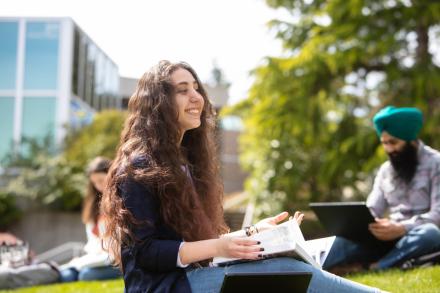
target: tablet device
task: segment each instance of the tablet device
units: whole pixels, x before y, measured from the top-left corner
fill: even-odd
[[[322,203],[310,203],[309,206],[314,212],[321,223],[330,234],[343,237],[354,241],[366,243],[375,243],[379,240],[374,237],[368,229],[369,224],[375,221],[369,209],[364,202],[324,202]]]
[[[255,293],[278,292],[282,293],[283,292],[306,293],[312,276],[312,272],[273,272],[269,273],[265,272],[245,272],[247,273],[239,272],[232,272],[224,274],[225,276],[220,293],[243,293],[250,292]]]

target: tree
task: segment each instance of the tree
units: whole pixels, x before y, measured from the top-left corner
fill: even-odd
[[[71,133],[66,140],[64,153],[67,160],[75,163],[84,169],[92,159],[97,156],[104,156],[111,159],[115,156],[121,133],[126,116],[126,113],[118,110],[106,110],[96,114],[92,123],[89,125],[82,128],[77,132]]]
[[[47,206],[54,209],[63,210],[79,210],[82,202],[82,194],[86,187],[86,181],[84,170],[74,163],[67,161],[63,155],[55,153],[51,150],[52,144],[51,139],[47,138],[43,139],[27,138],[22,141],[21,147],[28,151],[17,153],[11,153],[7,158],[5,172],[3,175],[6,185],[0,192],[6,200],[8,196],[15,200],[19,197],[33,201]],[[0,215],[4,216],[6,211],[0,209]],[[9,201],[9,206],[13,203]]]
[[[293,209],[304,206],[308,201],[323,200],[340,200],[343,195],[347,198],[364,198],[369,190],[373,171],[385,158],[371,123],[371,118],[379,108],[391,104],[398,106],[417,106],[424,112],[426,120],[421,138],[435,147],[440,145],[440,128],[435,126],[440,123],[440,73],[438,56],[433,56],[434,44],[440,40],[440,2],[432,1],[391,0],[387,1],[355,0],[266,0],[270,7],[289,11],[290,19],[274,20],[269,24],[283,44],[286,53],[280,57],[266,57],[266,64],[255,69],[253,73],[255,80],[247,98],[231,110],[244,118],[245,132],[241,137],[242,163],[250,175],[244,187],[254,196],[261,216],[283,208]]]
[[[21,212],[16,205],[15,201],[15,197],[12,195],[0,190],[0,231],[8,230],[7,229],[7,227],[15,222],[19,220],[22,214]]]
[[[230,85],[230,83],[225,79],[225,75],[223,71],[219,66],[216,60],[213,60],[213,67],[211,71],[211,76],[209,84],[214,87],[221,86],[229,87]]]
[[[119,138],[125,118],[125,112],[113,110],[108,110],[96,114],[92,123],[74,132],[69,132],[63,152],[59,153],[52,152],[50,148],[52,144],[50,139],[39,140],[35,139],[23,139],[22,147],[29,151],[7,156],[6,164],[6,170],[13,171],[19,175],[11,176],[3,192],[9,196],[27,198],[53,209],[62,210],[77,211],[81,208],[82,196],[86,188],[87,181],[85,170],[88,163],[96,156],[114,157]]]

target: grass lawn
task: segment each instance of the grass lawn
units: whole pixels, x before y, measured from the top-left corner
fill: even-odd
[[[348,276],[349,279],[368,285],[377,287],[386,291],[400,293],[409,292],[413,293],[418,292],[440,292],[440,266],[416,269],[409,271],[403,272],[399,270],[391,270],[386,272],[362,274]],[[18,290],[0,291],[0,293],[6,292],[23,293],[69,293],[78,292],[82,293],[99,292],[123,292],[123,283],[120,279],[115,281],[87,282],[79,282],[67,284],[60,284],[27,288]]]
[[[52,285],[31,287],[22,289],[0,291],[1,293],[5,292],[22,293],[72,293],[76,292],[81,293],[103,292],[108,293],[119,293],[123,292],[123,280],[113,280],[111,281],[82,282],[78,282],[63,284],[56,284]]]
[[[435,267],[420,268],[404,272],[400,270],[391,270],[380,273],[358,274],[359,275],[348,276],[349,279],[368,285],[377,287],[384,290],[391,292],[440,292],[440,266],[433,266]]]

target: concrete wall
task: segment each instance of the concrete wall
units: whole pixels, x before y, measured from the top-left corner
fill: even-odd
[[[86,242],[86,237],[85,228],[81,221],[81,217],[79,213],[58,212],[48,211],[27,211],[19,222],[12,226],[10,231],[23,240],[29,242],[31,249],[37,254],[41,253],[62,244],[72,241]]]
[[[241,168],[239,164],[238,145],[238,137],[241,132],[226,130],[228,131],[223,130],[220,135],[222,135],[220,139],[221,143],[220,159],[222,167],[222,176],[224,187],[224,193],[238,192],[243,190],[243,184],[245,179],[247,175]]]

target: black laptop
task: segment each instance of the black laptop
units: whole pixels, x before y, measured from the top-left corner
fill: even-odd
[[[375,243],[378,241],[371,233],[368,229],[369,224],[375,221],[370,211],[364,202],[323,202],[321,203],[310,203],[309,205],[316,215],[323,226],[330,234],[343,237],[354,241],[366,243]]]
[[[312,272],[288,272],[264,273],[260,272],[248,273],[234,273],[226,273],[221,289],[221,293],[247,293],[245,292],[254,293],[279,292],[306,293],[312,276]]]

